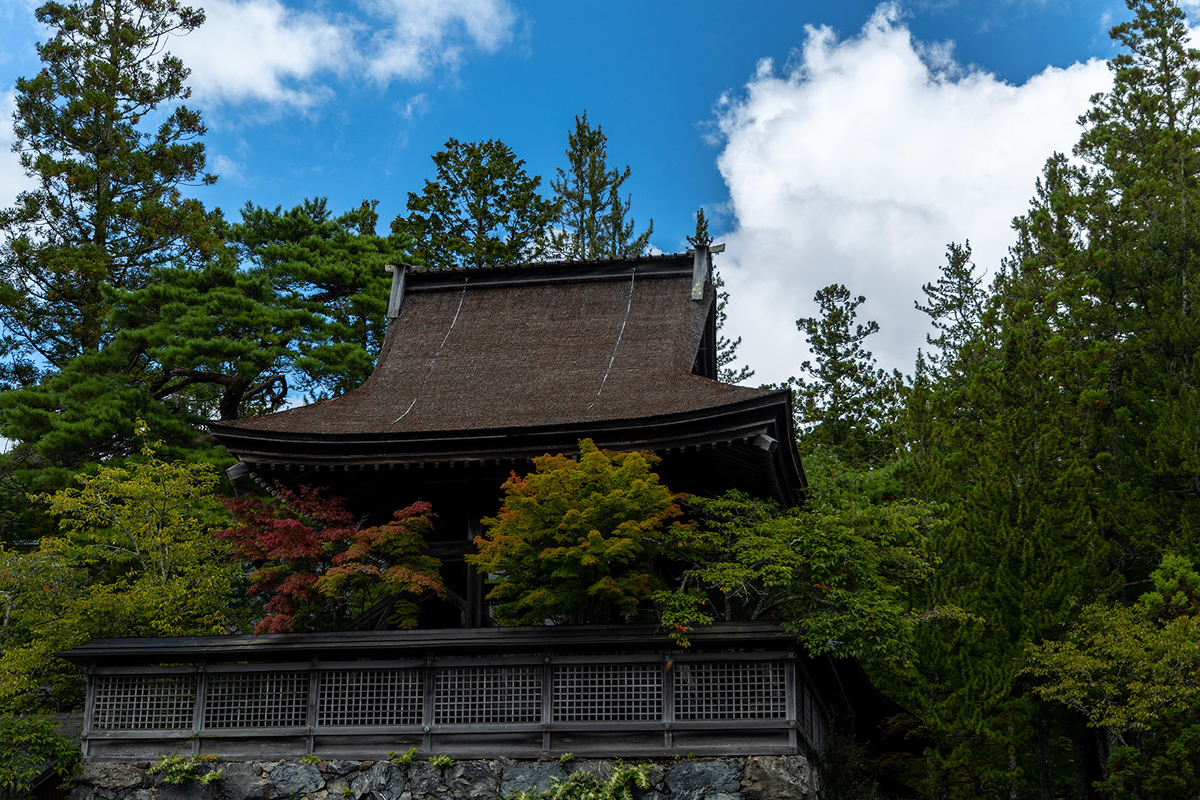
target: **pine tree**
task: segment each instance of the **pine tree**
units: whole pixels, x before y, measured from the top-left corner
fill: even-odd
[[[412,241],[401,235],[377,236],[376,201],[363,201],[360,206],[335,217],[328,209],[325,198],[315,198],[286,211],[278,207],[271,211],[249,204],[242,211],[242,223],[231,226],[230,237],[243,259],[266,276],[278,297],[279,305],[302,313],[291,377],[309,396],[317,399],[338,395],[361,385],[370,374],[383,342],[391,280],[385,269],[387,265],[411,261]]]
[[[941,276],[936,282],[922,285],[922,291],[926,296],[928,305],[923,305],[918,301],[914,302],[916,309],[928,314],[938,336],[925,335],[927,343],[937,349],[928,355],[928,363],[932,368],[949,369],[959,359],[966,344],[978,331],[981,324],[987,296],[984,290],[982,276],[976,274],[975,264],[971,261],[972,247],[968,241],[961,245],[953,242],[947,245],[946,260]]]
[[[551,257],[569,261],[605,258],[623,258],[640,256],[646,252],[653,229],[652,219],[644,232],[637,234],[634,220],[629,215],[632,200],[628,195],[622,201],[621,190],[631,171],[627,164],[623,170],[608,167],[607,138],[601,126],[591,127],[585,114],[575,117],[575,131],[568,132],[567,169],[558,168],[556,178],[551,183],[557,209],[554,232],[548,253]]]
[[[202,262],[215,246],[214,227],[218,218],[182,192],[187,186],[216,180],[205,173],[204,128],[199,113],[176,103],[189,97],[186,67],[165,50],[170,36],[191,31],[203,22],[204,13],[171,0],[95,0],[69,3],[49,2],[37,9],[37,20],[51,29],[52,37],[37,47],[44,66],[34,78],[17,80],[14,147],[35,188],[21,193],[15,207],[0,212],[4,240],[0,256],[0,324],[4,325],[5,349],[26,383],[33,377],[28,367],[44,363],[54,370],[78,355],[97,352],[112,334],[106,327],[109,289],[140,289],[152,269],[165,264]]]
[[[436,180],[426,180],[422,193],[408,193],[408,215],[400,215],[391,224],[391,233],[412,241],[414,255],[429,266],[439,268],[492,266],[537,260],[544,251],[548,228],[554,215],[554,205],[537,194],[541,176],[530,177],[524,170],[524,163],[500,140],[464,143],[452,138],[446,142],[445,149],[432,156],[437,172]]]
[[[1188,47],[1183,11],[1168,0],[1130,0],[1133,19],[1112,31],[1126,51],[1113,60],[1113,91],[1095,97],[1072,162],[1058,153],[1048,161],[1029,212],[1015,221],[1017,240],[991,288],[977,325],[963,342],[953,315],[973,293],[964,253],[952,250],[948,272],[927,307],[946,324],[938,328],[956,356],[940,362],[908,401],[920,400],[921,442],[913,450],[913,483],[919,493],[952,509],[949,528],[934,542],[945,567],[934,601],[953,598],[982,623],[964,628],[956,640],[934,636],[920,648],[926,682],[911,703],[935,732],[939,796],[976,796],[985,781],[1011,794],[1095,796],[1092,784],[1132,786],[1109,770],[1165,769],[1153,753],[1163,740],[1154,730],[1145,737],[1147,752],[1124,750],[1107,760],[1114,734],[1098,716],[1091,721],[1037,699],[1024,672],[1032,643],[1049,652],[1067,629],[1073,642],[1103,639],[1108,621],[1119,620],[1169,548],[1196,555],[1195,520],[1200,517],[1197,354],[1200,338],[1193,298],[1197,288],[1196,195],[1199,174],[1200,53]],[[1088,603],[1108,603],[1110,615],[1079,614]]]

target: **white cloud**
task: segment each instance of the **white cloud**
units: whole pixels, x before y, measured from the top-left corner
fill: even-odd
[[[192,71],[189,82],[198,101],[206,104],[221,101],[238,103],[250,100],[307,109],[328,97],[331,91],[314,81],[319,74],[340,72],[353,62],[355,52],[352,28],[316,14],[290,10],[277,0],[205,0],[206,22],[196,30],[171,42],[171,49]]]
[[[203,0],[207,22],[191,34],[172,41],[171,48],[192,70],[190,83],[200,103],[260,101],[274,106],[308,110],[331,98],[332,92],[322,81],[330,75],[369,79],[385,84],[394,80],[416,82],[440,71],[456,71],[472,50],[491,54],[512,39],[516,16],[506,0],[364,0],[351,12],[333,15],[316,10],[293,10],[278,0]]]
[[[386,21],[387,26],[373,37],[368,57],[368,71],[376,79],[384,83],[396,79],[415,81],[426,77],[439,66],[455,70],[463,60],[465,46],[470,45],[486,53],[494,53],[512,38],[516,15],[505,0],[372,0],[366,6],[378,17]]]
[[[223,154],[218,153],[212,159],[210,169],[223,180],[231,180],[237,182],[244,182],[245,178],[244,169],[244,164],[236,161]]]
[[[796,373],[808,350],[794,320],[817,313],[812,298],[818,288],[836,282],[869,299],[859,309],[860,320],[877,319],[882,330],[868,342],[882,365],[909,371],[928,328],[926,317],[912,307],[923,283],[937,279],[947,242],[970,239],[977,265],[993,271],[1011,243],[1010,220],[1026,209],[1042,165],[1053,150],[1068,152],[1080,133],[1076,121],[1091,94],[1110,85],[1107,66],[1098,61],[1045,70],[1018,87],[1002,82],[989,73],[955,64],[946,45],[934,48],[913,41],[894,4],[883,4],[855,38],[839,42],[828,28],[808,28],[806,41],[782,70],[764,60],[740,96],[721,100],[718,123],[725,144],[718,163],[729,190],[734,223],[720,264],[730,292],[728,335],[744,337],[739,355],[757,371],[755,380],[780,381]]]
[[[396,104],[395,109],[397,114],[403,119],[407,121],[411,121],[416,118],[422,116],[428,111],[430,104],[426,93],[420,93],[407,99],[405,102]]]
[[[33,184],[22,168],[17,155],[10,151],[15,141],[12,120],[15,109],[15,93],[12,89],[0,90],[0,207],[9,207],[21,191],[32,188]]]

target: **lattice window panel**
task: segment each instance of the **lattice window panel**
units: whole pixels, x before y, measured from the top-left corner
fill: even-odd
[[[91,727],[96,730],[172,730],[192,728],[196,696],[196,675],[144,676],[100,676],[96,678]]]
[[[542,689],[542,671],[540,666],[505,666],[501,667],[478,667],[442,668],[437,671],[435,681],[434,718],[436,723],[444,724],[520,723],[541,721]]]
[[[307,672],[291,672],[227,673],[210,674],[208,678],[204,717],[207,729],[299,727],[305,726],[309,692],[309,677]]]
[[[625,721],[661,720],[663,697],[663,678],[661,664],[634,664],[630,665],[566,665],[553,668],[553,718],[555,722]]]
[[[724,662],[677,664],[674,678],[675,696],[675,718],[679,720],[786,719],[786,693],[785,662]]]
[[[317,725],[326,726],[416,725],[422,723],[423,687],[423,671],[418,669],[392,669],[388,670],[350,670],[326,671],[321,673]]]

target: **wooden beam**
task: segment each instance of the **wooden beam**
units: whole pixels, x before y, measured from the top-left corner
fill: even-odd
[[[392,280],[387,313],[387,319],[391,320],[398,316],[403,299],[408,265],[398,264],[400,265],[388,265],[384,268],[392,273]]]

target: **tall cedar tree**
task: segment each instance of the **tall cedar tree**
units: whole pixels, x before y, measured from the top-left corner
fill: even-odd
[[[438,268],[477,267],[525,262],[538,259],[544,250],[546,233],[554,214],[554,205],[537,194],[541,176],[530,177],[524,170],[524,161],[516,158],[511,149],[498,140],[462,143],[452,138],[446,142],[445,149],[432,156],[436,169],[436,180],[427,180],[421,193],[408,193],[408,214],[398,216],[391,224],[392,233],[413,241],[413,253],[428,266]]]
[[[128,420],[143,417],[165,441],[177,445],[195,439],[193,419],[180,418],[152,398],[121,354],[104,351],[115,334],[110,315],[118,292],[143,288],[164,265],[193,266],[206,262],[218,246],[219,213],[207,213],[198,201],[183,197],[184,187],[214,180],[206,174],[200,115],[179,103],[188,97],[186,68],[165,50],[171,37],[194,30],[203,20],[203,13],[170,0],[96,0],[92,2],[46,3],[36,13],[52,36],[38,47],[44,68],[34,78],[18,80],[15,118],[16,150],[35,188],[22,193],[14,207],[0,212],[0,317],[7,384],[18,389],[0,394],[0,433],[22,444],[6,460],[6,473],[17,465],[72,469],[82,462],[136,453],[138,443],[128,433]],[[21,482],[16,490],[44,491],[64,485],[62,474]]]
[[[726,309],[729,295],[724,289],[724,281],[714,266],[713,281],[717,293],[716,328],[718,333],[716,358],[719,382],[735,384],[749,380],[754,374],[754,370],[745,365],[738,367],[734,366],[738,358],[737,351],[742,338],[732,339],[721,334],[727,319]],[[688,244],[710,246],[713,240],[704,210],[700,208],[696,215],[696,228],[693,234],[687,237]]]
[[[935,349],[927,355],[928,362],[933,368],[943,370],[954,369],[962,355],[964,348],[980,328],[987,298],[983,286],[983,276],[976,274],[976,266],[971,259],[972,251],[969,240],[962,244],[952,242],[947,245],[946,262],[937,281],[921,285],[928,304],[923,306],[918,300],[914,302],[915,308],[927,314],[938,336],[926,335],[926,342]]]
[[[417,600],[427,593],[446,596],[438,559],[421,553],[426,549],[425,535],[432,530],[432,506],[421,501],[394,512],[393,519],[383,525],[366,526],[356,519],[340,498],[325,498],[313,487],[304,487],[297,493],[278,486],[278,498],[264,501],[254,497],[231,498],[224,501],[239,523],[236,527],[216,532],[216,538],[228,542],[239,558],[253,565],[249,595],[266,598],[266,616],[255,626],[255,633],[315,630],[340,630],[354,617],[389,596],[400,595],[389,623],[404,628],[416,626]]]
[[[522,478],[514,474],[504,485],[504,503],[497,517],[484,519],[485,535],[476,539],[479,553],[466,556],[467,562],[498,578],[487,598],[500,601],[495,618],[503,624],[541,624],[547,621],[585,623],[614,623],[635,615],[662,583],[652,570],[653,559],[663,551],[667,537],[675,534],[680,509],[676,498],[651,469],[660,459],[646,452],[613,453],[599,450],[590,439],[581,440],[579,458],[545,455],[534,459],[535,471]]]
[[[193,263],[204,260],[216,244],[214,225],[219,218],[180,191],[189,184],[214,182],[205,172],[204,128],[199,113],[177,104],[163,115],[162,108],[188,98],[187,69],[165,50],[171,36],[191,31],[203,22],[204,13],[171,0],[95,0],[71,3],[48,2],[37,10],[37,20],[51,30],[53,37],[37,46],[44,67],[34,78],[17,80],[14,150],[35,187],[20,194],[15,207],[0,212],[4,241],[0,256],[0,315],[10,369],[37,358],[58,369],[78,355],[97,352],[112,334],[106,327],[110,288],[135,289],[144,286],[153,268],[168,263]],[[28,381],[35,373],[25,368],[18,377]]]
[[[646,253],[653,230],[652,219],[644,232],[637,234],[634,220],[628,216],[632,200],[628,195],[622,200],[621,190],[631,171],[627,164],[624,169],[609,168],[607,158],[607,138],[601,126],[591,127],[584,112],[582,117],[576,116],[574,132],[568,132],[567,169],[559,168],[555,179],[551,183],[557,210],[555,229],[548,252],[551,257],[569,261],[608,258],[636,257]]]
[[[982,784],[1012,794],[1095,796],[1095,784],[1143,797],[1174,797],[1161,782],[1173,766],[1157,758],[1180,729],[1178,719],[1143,731],[1118,754],[1109,749],[1125,735],[1110,718],[1080,716],[1070,702],[1050,706],[1037,699],[1024,668],[1030,643],[1045,642],[1049,652],[1066,627],[1076,648],[1102,637],[1119,644],[1130,605],[1169,550],[1196,559],[1195,519],[1200,518],[1200,432],[1195,423],[1200,406],[1200,327],[1193,299],[1198,288],[1195,202],[1200,174],[1200,53],[1188,47],[1184,14],[1167,0],[1130,0],[1133,19],[1112,29],[1125,51],[1112,60],[1113,90],[1095,97],[1072,163],[1059,154],[1049,159],[1029,213],[1015,221],[1018,240],[996,280],[976,332],[960,350],[955,368],[930,378],[920,391],[921,438],[912,472],[921,491],[950,505],[953,521],[936,546],[947,567],[938,596],[954,598],[985,623],[924,643],[925,684],[912,690],[913,710],[920,710],[938,743],[930,760],[938,768],[932,784],[938,796],[968,796]],[[1040,696],[1061,699],[1070,693],[1052,682]]]
[[[844,286],[835,284],[819,290],[814,297],[821,316],[797,319],[797,328],[805,333],[814,361],[805,360],[800,367],[804,375],[789,379],[798,394],[796,412],[801,446],[808,449],[822,447],[851,466],[864,467],[880,465],[894,450],[893,425],[900,382],[899,372],[890,373],[876,367],[873,355],[864,345],[865,339],[879,330],[877,322],[856,325],[857,307],[866,301],[864,296],[853,298]]]

